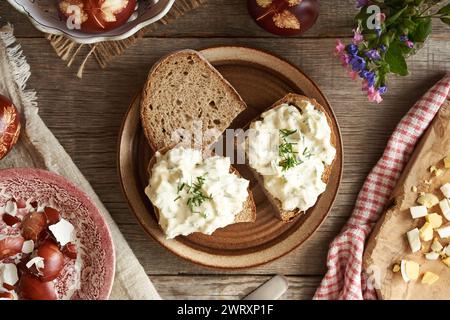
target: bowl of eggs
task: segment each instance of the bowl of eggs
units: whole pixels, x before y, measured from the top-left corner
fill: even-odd
[[[176,0],[7,0],[13,7],[26,15],[37,29],[43,32],[56,35],[63,35],[80,44],[91,44],[104,41],[114,41],[128,38],[143,28],[163,18],[171,8]]]

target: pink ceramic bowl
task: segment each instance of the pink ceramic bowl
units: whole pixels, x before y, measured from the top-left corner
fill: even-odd
[[[31,199],[39,203],[53,207],[59,210],[63,218],[71,222],[75,228],[77,238],[82,248],[80,255],[81,264],[78,289],[70,289],[69,283],[75,278],[69,265],[57,280],[56,288],[59,296],[67,296],[71,299],[98,300],[108,299],[111,291],[115,272],[115,255],[113,243],[110,231],[104,218],[91,199],[82,191],[72,183],[58,175],[44,170],[24,168],[12,169],[0,170],[0,206],[3,206],[11,198],[27,200]],[[0,234],[13,234],[17,232],[0,220]]]

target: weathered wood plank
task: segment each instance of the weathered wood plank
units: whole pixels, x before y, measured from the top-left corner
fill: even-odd
[[[272,277],[270,276],[170,276],[149,276],[163,299],[179,299],[198,300],[202,299],[217,300],[237,300],[243,298]],[[289,285],[288,291],[279,299],[294,300],[302,300],[311,299],[321,279],[320,277],[292,277],[288,277]],[[195,290],[191,289],[195,286]]]
[[[245,0],[209,0],[207,5],[189,13],[176,21],[153,32],[151,36],[164,37],[276,37],[261,29],[255,24],[248,14]],[[304,35],[304,37],[344,37],[350,35],[353,18],[357,14],[355,0],[342,0],[338,1],[330,0],[320,0],[321,6],[321,12],[318,20],[315,26]],[[0,13],[4,19],[15,24],[17,36],[22,37],[42,37],[42,34],[33,27],[26,17],[17,12],[3,0],[0,4]],[[434,34],[450,38],[448,28],[441,23],[436,21],[434,25]]]
[[[263,267],[238,272],[244,274],[271,274],[277,272],[292,275],[321,275],[325,270],[327,245],[340,230],[352,208],[357,194],[365,177],[379,157],[392,130],[414,101],[418,99],[446,70],[450,70],[450,42],[431,39],[427,47],[411,60],[411,76],[406,78],[394,78],[390,84],[390,92],[382,106],[368,103],[360,91],[359,85],[349,80],[339,64],[331,53],[334,40],[292,39],[168,39],[146,38],[140,45],[130,48],[126,55],[118,58],[112,67],[100,71],[93,60],[89,63],[82,80],[75,78],[73,69],[68,69],[54,54],[44,39],[23,39],[22,44],[33,72],[29,85],[39,92],[40,114],[93,186],[110,211],[146,270],[150,275],[167,274],[219,274],[224,272],[201,268],[180,260],[164,250],[143,232],[124,202],[116,172],[116,147],[117,137],[122,118],[133,96],[144,83],[147,71],[159,57],[173,50],[184,48],[199,48],[221,44],[237,44],[248,45],[273,52],[286,58],[300,67],[318,83],[330,100],[340,122],[345,148],[345,162],[344,177],[340,193],[330,217],[308,243],[282,259]]]

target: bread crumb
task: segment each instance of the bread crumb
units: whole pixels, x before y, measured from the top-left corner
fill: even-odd
[[[418,190],[417,186],[414,186],[411,188],[412,192],[417,192]]]

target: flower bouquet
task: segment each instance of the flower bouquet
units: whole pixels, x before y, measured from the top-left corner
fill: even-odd
[[[346,45],[338,39],[335,52],[353,80],[361,77],[363,89],[367,94],[370,101],[379,103],[383,101],[382,95],[387,92],[387,76],[392,73],[402,76],[408,75],[407,57],[413,55],[422,47],[432,30],[432,19],[439,19],[445,24],[450,25],[450,5],[447,1],[430,0],[357,0],[357,7],[361,9],[355,18],[354,36],[352,42]]]

